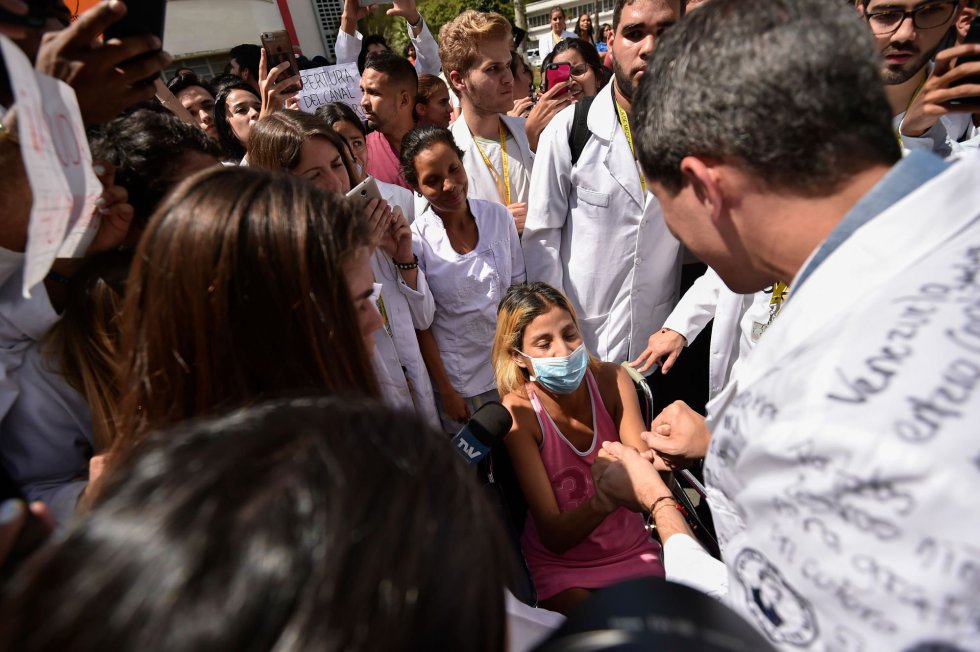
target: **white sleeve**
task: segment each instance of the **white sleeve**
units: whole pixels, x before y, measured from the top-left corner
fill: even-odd
[[[968,136],[973,126],[969,115],[965,115],[965,119],[951,116],[940,118],[923,136],[915,137],[902,135],[901,140],[904,154],[913,151],[926,151],[934,153],[945,158],[978,147],[975,141],[959,142],[963,137]],[[952,128],[953,133],[949,133]]]
[[[688,586],[699,590],[716,599],[723,599],[728,594],[728,572],[724,563],[714,558],[694,539],[686,534],[675,534],[668,538],[663,548],[665,575],[666,580]]]
[[[422,29],[418,38],[414,37],[412,27],[406,23],[409,38],[416,51],[416,58],[415,65],[417,73],[439,75],[442,68],[438,45],[429,29],[428,25],[423,18]]]
[[[354,35],[348,34],[342,30],[338,29],[335,45],[336,65],[342,65],[352,63],[356,63],[361,49],[362,36],[359,32],[355,31]]]
[[[684,336],[687,341],[687,346],[691,344],[715,315],[720,292],[724,287],[724,282],[713,269],[709,268],[702,277],[696,280],[680,300],[665,322],[663,327],[674,331]]]
[[[0,288],[0,421],[4,418],[19,393],[19,388],[15,379],[12,375],[21,364],[27,350],[35,341],[40,340],[55,323],[58,317],[51,305],[43,282],[32,288],[32,298],[24,298],[21,292],[22,272],[16,272]]]
[[[560,253],[563,229],[569,213],[571,186],[571,155],[568,138],[575,107],[569,107],[553,119],[540,136],[534,165],[532,169],[526,225],[521,239],[528,281],[543,281],[563,292],[563,267]]]
[[[422,270],[420,265],[417,276],[417,289],[414,290],[408,286],[402,278],[399,272],[398,277],[398,290],[405,296],[411,314],[414,327],[419,330],[428,329],[431,325],[435,310],[434,300],[428,286],[425,274]]]

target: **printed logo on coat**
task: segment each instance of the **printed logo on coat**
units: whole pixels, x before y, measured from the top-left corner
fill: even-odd
[[[773,641],[803,647],[810,645],[817,638],[818,628],[813,608],[785,580],[778,569],[774,566],[759,552],[749,547],[740,552],[735,561],[735,570],[738,580],[745,590],[746,603],[759,628]]]

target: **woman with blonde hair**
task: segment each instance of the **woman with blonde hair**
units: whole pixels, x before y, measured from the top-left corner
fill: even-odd
[[[642,451],[648,450],[639,434],[645,429],[633,384],[626,372],[615,364],[601,362],[591,357],[585,347],[572,306],[564,295],[547,284],[537,282],[510,287],[499,306],[492,360],[498,390],[515,423],[504,441],[529,508],[521,543],[542,607],[566,614],[594,590],[635,576],[664,576],[661,546],[648,538],[640,515],[621,508],[597,489],[591,470],[605,441],[618,441]]]

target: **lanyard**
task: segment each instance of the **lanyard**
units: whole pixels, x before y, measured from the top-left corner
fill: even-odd
[[[634,144],[628,116],[623,108],[614,100],[620,122],[628,142],[635,161],[636,161],[636,156]],[[644,176],[638,166],[637,168],[643,193],[646,193],[647,188]]]
[[[499,195],[504,201],[505,206],[511,206],[511,188],[509,176],[509,164],[507,152],[506,141],[507,133],[503,125],[502,121],[498,121],[499,134],[501,149],[501,153],[503,173],[503,181],[487,155],[481,147],[475,137],[473,140],[487,167],[492,175],[497,186]]]
[[[903,115],[903,121],[906,114],[920,94],[930,74],[927,73],[917,87],[915,91],[910,99]],[[900,130],[901,124],[894,130],[900,147],[904,147],[903,139]]]

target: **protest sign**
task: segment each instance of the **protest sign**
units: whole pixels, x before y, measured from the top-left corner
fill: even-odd
[[[37,74],[26,57],[17,46],[4,37],[0,37],[0,45],[15,94],[21,155],[31,188],[32,200],[22,292],[28,297],[30,289],[45,278],[58,255],[79,255],[88,246],[97,224],[91,223],[95,202],[103,189],[92,169],[92,162],[77,101],[71,88],[62,82]],[[70,234],[72,243],[66,246],[65,241]]]
[[[364,120],[365,116],[360,106],[362,95],[360,88],[360,76],[355,63],[327,66],[300,71],[303,87],[297,98],[300,110],[310,113],[314,113],[318,107],[335,102],[341,102],[351,106],[360,118]]]

